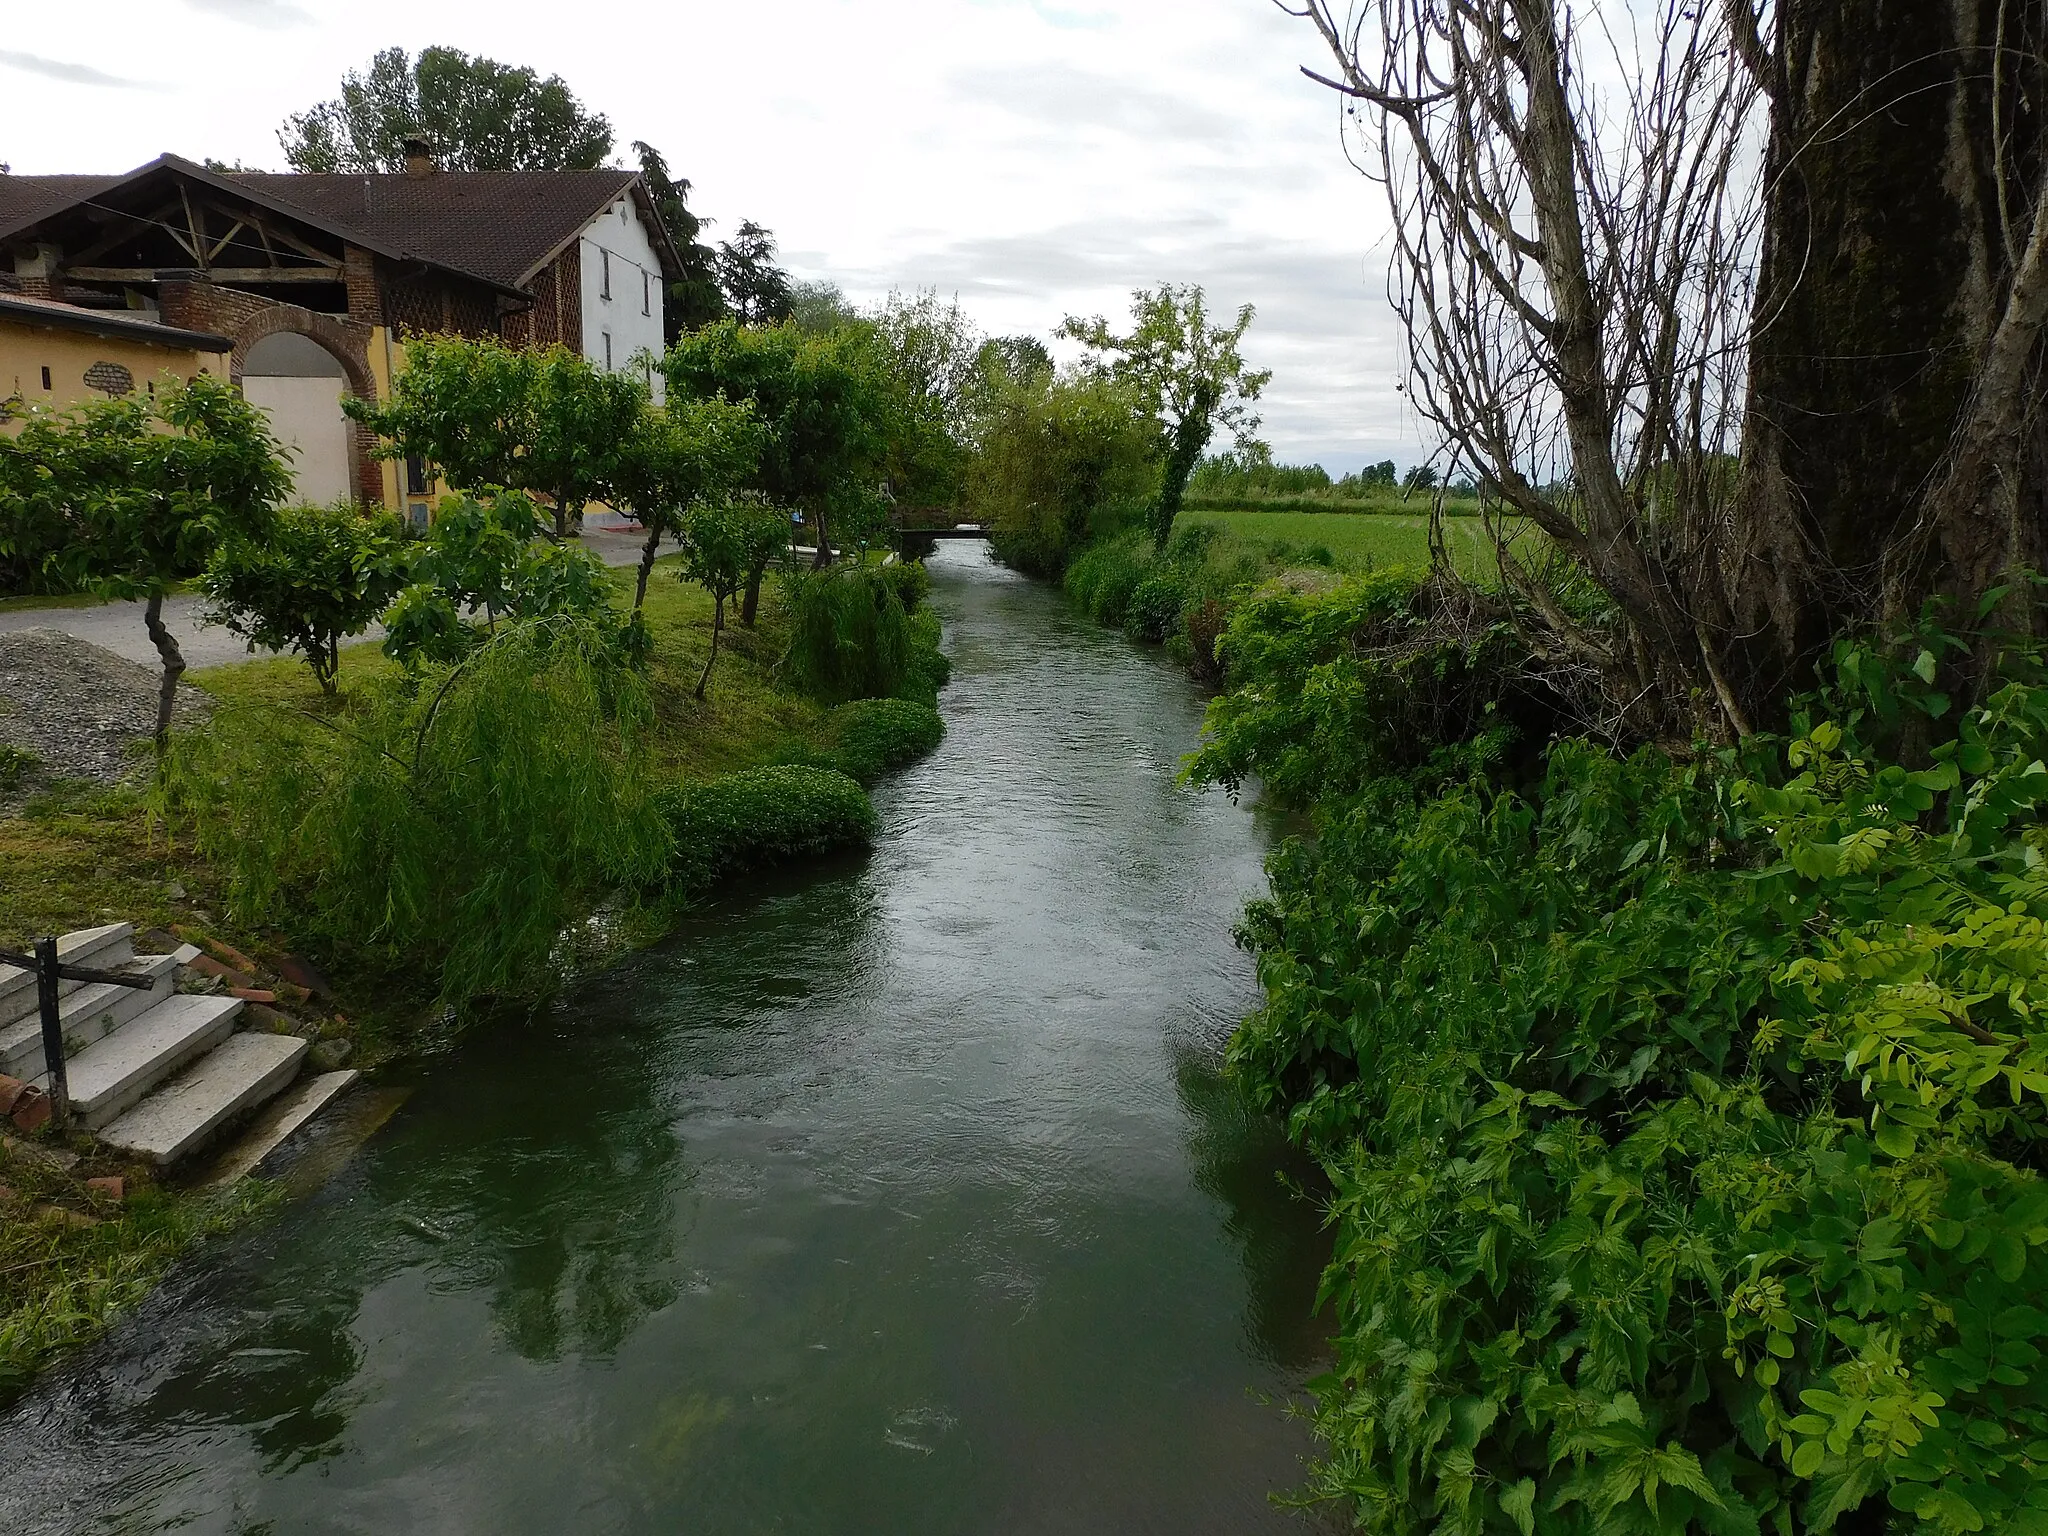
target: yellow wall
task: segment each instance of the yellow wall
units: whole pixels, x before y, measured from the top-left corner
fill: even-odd
[[[228,356],[167,347],[136,340],[118,339],[22,323],[10,317],[0,317],[0,399],[18,399],[23,406],[60,410],[87,400],[107,397],[84,383],[84,372],[94,363],[104,361],[125,366],[132,375],[136,393],[144,393],[167,372],[183,381],[202,371],[225,377],[228,371]],[[43,388],[42,369],[50,369],[50,389]]]

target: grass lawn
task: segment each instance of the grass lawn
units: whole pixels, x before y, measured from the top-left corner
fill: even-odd
[[[1211,511],[1187,510],[1180,521],[1221,526],[1235,539],[1255,546],[1287,546],[1286,560],[1318,546],[1328,550],[1340,568],[1401,564],[1426,567],[1430,559],[1426,514]],[[1481,577],[1493,571],[1493,553],[1482,522],[1476,518],[1447,518],[1444,525],[1447,546],[1460,570]]]

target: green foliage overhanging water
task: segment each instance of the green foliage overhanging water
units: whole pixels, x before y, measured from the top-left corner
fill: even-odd
[[[1336,1256],[1323,1285],[1340,1329],[1337,1366],[1319,1385],[1320,1489],[1377,1532],[1822,1532],[1863,1503],[1931,1531],[2048,1531],[2048,1311],[2048,1189],[2039,1172],[2048,1123],[2048,672],[2037,652],[2012,653],[2006,684],[1959,718],[1933,686],[1943,635],[1897,652],[1844,643],[1828,691],[1800,708],[1792,737],[1684,759],[1560,739],[1518,775],[1505,772],[1486,710],[1444,717],[1428,757],[1404,735],[1347,730],[1360,717],[1402,719],[1429,745],[1418,697],[1443,697],[1444,669],[1363,642],[1356,596],[1247,604],[1222,644],[1237,688],[1214,704],[1198,774],[1234,783],[1256,773],[1315,810],[1315,838],[1284,845],[1243,928],[1268,996],[1232,1043],[1234,1071],[1320,1156],[1335,1185]]]

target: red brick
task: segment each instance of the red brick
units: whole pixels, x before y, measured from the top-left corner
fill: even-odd
[[[116,1202],[122,1202],[125,1198],[125,1180],[118,1176],[106,1176],[87,1179],[84,1187]]]
[[[272,1004],[277,1001],[277,993],[268,989],[249,986],[232,986],[229,990],[231,995],[251,1003]]]
[[[9,1115],[22,1094],[29,1090],[30,1085],[21,1080],[6,1076],[0,1074],[0,1116]]]
[[[252,976],[237,970],[208,955],[202,954],[189,961],[190,968],[203,974],[229,981],[234,986],[253,987],[256,981]]]
[[[32,1132],[40,1129],[50,1121],[52,1114],[52,1105],[47,1095],[37,1088],[29,1087],[15,1102],[9,1117],[14,1127],[25,1132]]]

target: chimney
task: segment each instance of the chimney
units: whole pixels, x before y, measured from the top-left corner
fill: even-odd
[[[422,137],[408,137],[402,143],[405,160],[406,175],[421,178],[434,174],[438,169],[430,143]]]

